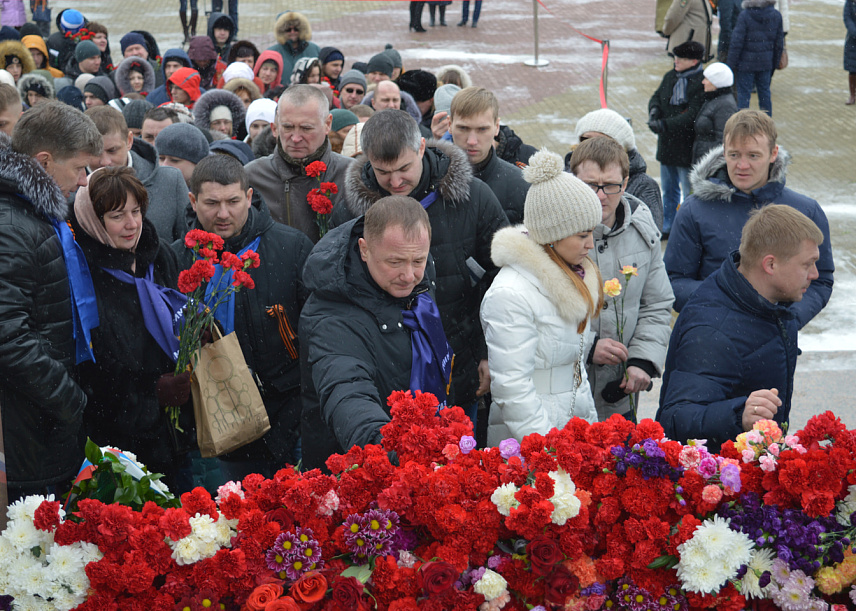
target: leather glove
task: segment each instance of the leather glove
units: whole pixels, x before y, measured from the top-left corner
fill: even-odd
[[[200,346],[204,346],[212,342],[213,337],[210,328],[207,328],[202,331],[200,338]]]
[[[662,118],[662,110],[656,106],[649,109],[649,122],[658,120]]]
[[[156,384],[156,393],[159,404],[163,407],[180,406],[187,402],[190,397],[191,384],[190,377],[190,372],[184,372],[177,376],[172,373],[163,374],[158,380]]]
[[[649,129],[656,134],[660,134],[665,131],[664,126],[664,122],[661,120],[652,120],[648,122]]]

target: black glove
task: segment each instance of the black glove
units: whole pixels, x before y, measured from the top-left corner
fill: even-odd
[[[656,106],[649,109],[649,122],[658,120],[662,118],[662,110]]]
[[[649,129],[656,134],[660,134],[665,131],[664,126],[664,122],[661,120],[652,120],[648,122]]]
[[[171,373],[163,374],[158,380],[156,384],[156,393],[159,404],[163,407],[175,407],[180,406],[187,402],[190,396],[191,383],[190,378],[190,372],[184,372],[176,376]]]

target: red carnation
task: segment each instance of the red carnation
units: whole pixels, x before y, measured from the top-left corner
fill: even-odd
[[[191,270],[184,270],[179,273],[178,286],[179,291],[186,294],[193,292],[198,288],[201,282],[201,278],[197,277]]]
[[[247,250],[242,254],[240,258],[246,265],[246,261],[249,260],[251,261],[250,268],[258,268],[260,265],[260,260],[259,255],[255,252],[251,250]]]
[[[320,182],[320,191],[330,194],[338,194],[338,189],[336,183],[332,182]]]
[[[37,529],[48,532],[55,530],[59,526],[60,522],[59,514],[60,504],[58,501],[43,501],[36,510],[34,514],[34,525]]]
[[[158,524],[164,535],[173,541],[177,541],[191,534],[192,529],[189,523],[189,515],[182,509],[169,508],[159,519]]]
[[[326,171],[327,167],[325,163],[320,161],[315,161],[306,166],[305,170],[307,176],[312,177],[319,177],[322,173]]]
[[[248,289],[252,289],[256,287],[253,279],[248,273],[241,270],[234,271],[234,278],[233,285],[237,287],[244,287]]]
[[[329,214],[332,210],[332,202],[328,197],[319,193],[317,189],[312,189],[307,195],[307,200],[312,210],[319,214]]]
[[[449,562],[436,561],[423,564],[419,569],[418,573],[420,582],[426,594],[430,596],[439,594],[453,586],[458,577],[458,571]]]

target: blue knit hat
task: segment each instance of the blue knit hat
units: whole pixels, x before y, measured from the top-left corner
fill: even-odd
[[[122,37],[120,41],[121,49],[123,56],[128,46],[139,44],[147,48],[145,37],[143,35],[136,32],[129,32]]]
[[[60,20],[60,24],[61,30],[65,33],[70,33],[75,34],[85,25],[85,20],[83,16],[79,11],[72,9],[63,10]]]

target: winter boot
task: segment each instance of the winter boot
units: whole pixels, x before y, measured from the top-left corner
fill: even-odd
[[[850,96],[845,105],[852,105],[856,104],[856,73],[849,73],[849,86]]]
[[[191,37],[196,36],[196,31],[198,16],[198,10],[192,10],[190,18],[190,33]]]
[[[440,26],[447,26],[445,19],[446,6],[445,5],[441,5],[437,8],[439,8],[439,20]]]
[[[184,38],[184,44],[189,43],[190,39],[190,35],[189,30],[186,13],[183,11],[179,11],[180,20],[182,25]]]

